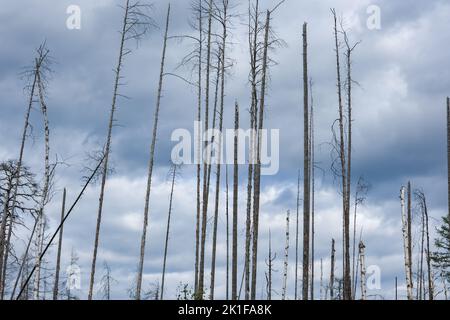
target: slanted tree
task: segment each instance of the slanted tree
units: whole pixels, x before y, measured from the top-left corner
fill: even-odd
[[[106,139],[104,149],[104,157],[102,167],[100,192],[95,233],[94,245],[92,259],[89,284],[88,300],[92,300],[94,287],[97,255],[99,243],[100,231],[103,209],[103,205],[107,178],[109,171],[109,158],[111,151],[112,131],[114,123],[118,97],[120,96],[119,89],[121,85],[120,81],[122,77],[121,73],[123,68],[124,58],[132,52],[131,50],[126,48],[126,44],[132,40],[139,41],[149,30],[151,25],[155,25],[148,14],[150,5],[142,4],[134,0],[126,0],[125,4],[122,8],[124,11],[122,26],[120,33],[120,45],[117,63],[114,70],[115,78],[114,82],[112,100],[107,130]]]
[[[55,276],[53,292],[53,300],[58,300],[59,284],[60,271],[61,255],[62,248],[63,234],[63,226],[62,226],[59,234],[59,238],[58,245],[56,261]],[[60,223],[64,220],[65,213],[66,193],[66,188],[64,188],[63,193],[62,203],[61,214]]]

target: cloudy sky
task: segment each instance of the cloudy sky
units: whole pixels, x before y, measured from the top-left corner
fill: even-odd
[[[450,9],[449,1],[326,0],[318,2],[287,0],[273,16],[273,28],[286,45],[271,53],[277,64],[271,67],[265,126],[280,130],[280,170],[276,175],[263,177],[260,230],[259,296],[263,290],[266,251],[270,228],[276,257],[274,288],[280,295],[285,234],[285,216],[288,209],[295,213],[297,171],[302,164],[301,25],[307,20],[309,31],[309,70],[314,82],[316,146],[317,175],[316,196],[316,288],[319,287],[320,259],[323,259],[324,279],[329,277],[329,257],[331,237],[337,240],[337,274],[341,274],[341,201],[330,170],[330,127],[337,116],[332,20],[329,8],[335,7],[342,18],[352,42],[361,41],[354,53],[353,77],[360,83],[354,91],[354,112],[353,181],[362,176],[372,185],[366,202],[359,212],[359,223],[366,246],[367,264],[378,266],[381,273],[381,288],[369,290],[369,294],[393,299],[395,276],[399,279],[401,297],[405,297],[399,194],[399,188],[411,179],[414,188],[421,188],[426,192],[433,227],[446,212],[445,97],[450,93],[450,70],[447,66],[450,35],[448,24]],[[17,158],[27,98],[20,72],[32,63],[36,48],[45,40],[55,61],[47,99],[50,121],[52,157],[63,159],[67,165],[59,167],[56,177],[56,195],[46,210],[52,231],[58,219],[62,189],[67,186],[70,203],[80,190],[87,152],[96,150],[104,143],[114,79],[113,69],[117,60],[122,13],[119,0],[51,0],[35,1],[19,0],[1,4],[0,51],[0,160]],[[113,286],[113,298],[126,298],[135,278],[138,257],[152,120],[156,97],[166,0],[155,0],[152,15],[158,26],[138,45],[128,44],[134,51],[124,61],[122,94],[131,98],[119,100],[112,144],[112,161],[115,171],[107,183],[97,271],[97,285],[101,277],[103,261],[108,263],[117,282]],[[192,132],[196,109],[196,91],[178,78],[166,77],[164,87],[156,154],[157,160],[151,199],[149,234],[145,265],[145,289],[161,277],[163,246],[170,187],[167,178],[173,142],[169,139],[174,129],[183,128]],[[185,166],[175,188],[173,216],[169,247],[166,298],[174,298],[179,282],[193,284],[195,219],[195,171],[193,166]],[[235,99],[241,106],[243,128],[248,122],[249,89],[248,80],[248,50],[245,27],[247,2],[230,0],[236,4],[235,12],[242,14],[232,20],[230,56],[234,63],[226,79],[225,126],[231,128]],[[72,248],[78,253],[82,276],[81,298],[86,298],[99,192],[99,185],[92,185],[64,228],[63,269],[68,266]],[[43,171],[43,139],[41,114],[35,108],[32,115],[33,134],[26,147],[25,161],[41,178]],[[192,32],[189,25],[190,1],[173,0],[170,35],[180,35]],[[224,195],[222,191],[219,231],[217,297],[225,296],[225,226]],[[189,70],[176,67],[190,48],[189,42],[172,41],[168,42],[166,70],[189,78]],[[66,27],[68,5],[78,5],[81,10],[81,30],[71,30]],[[292,216],[288,290],[289,298],[293,298],[294,280],[294,216]],[[367,26],[367,8],[372,5],[380,7],[381,29],[371,31]],[[243,245],[245,201],[242,196],[240,204],[240,257],[243,257]],[[278,1],[261,1],[264,9],[272,8]],[[245,175],[241,173],[240,194],[245,194]],[[208,245],[206,265],[209,270],[211,249]],[[46,259],[53,261],[56,250],[52,249]]]

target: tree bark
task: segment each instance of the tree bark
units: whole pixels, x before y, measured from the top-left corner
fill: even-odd
[[[335,241],[336,240],[332,239],[331,250],[331,260],[330,279],[329,287],[330,289],[330,299],[333,300],[334,298],[334,281],[335,277],[334,273],[335,265]]]
[[[300,196],[300,169],[298,173],[297,189],[296,210],[296,235],[295,256],[295,262],[296,260],[295,267],[295,285],[294,296],[294,300],[298,300],[298,258],[299,238],[299,216]]]
[[[232,256],[232,300],[237,300],[237,267],[238,245],[238,194],[238,178],[239,180],[238,171],[238,146],[239,112],[239,107],[237,101],[235,104],[235,120],[234,147],[234,166],[233,189],[233,233]]]
[[[284,266],[283,281],[282,296],[282,300],[286,300],[287,288],[288,267],[289,251],[289,220],[290,212],[288,209],[286,219],[286,236],[285,255]]]
[[[367,297],[366,292],[366,276],[365,257],[365,246],[362,241],[359,244],[359,255],[360,259],[361,279],[361,298],[362,300],[366,300]]]
[[[408,244],[409,246],[408,235],[408,226],[407,217],[405,211],[405,189],[403,186],[400,193],[401,205],[402,221],[403,229],[402,227],[404,244],[405,264],[406,281],[407,289],[407,294],[408,300],[413,300],[412,289],[412,276],[410,272],[411,268],[410,267],[411,262],[410,261],[411,257],[409,255],[409,251]]]

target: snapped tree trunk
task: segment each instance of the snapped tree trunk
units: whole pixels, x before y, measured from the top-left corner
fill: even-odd
[[[62,248],[63,232],[63,227],[62,225],[59,235],[56,264],[55,275],[53,294],[53,300],[58,300],[59,282],[60,271],[61,253]],[[65,213],[66,189],[64,187],[63,194],[61,213],[61,223],[64,219]]]

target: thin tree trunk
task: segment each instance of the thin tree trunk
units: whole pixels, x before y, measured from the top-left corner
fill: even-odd
[[[196,161],[197,165],[197,203],[196,222],[195,245],[195,267],[194,292],[196,295],[198,288],[199,259],[200,232],[201,208],[201,199],[200,195],[201,189],[201,166],[200,162],[201,156],[201,137],[199,132],[197,139]],[[202,6],[200,0],[198,9],[199,37],[198,66],[198,93],[197,116],[197,121],[200,128],[201,126],[201,115],[202,93],[202,57],[203,35],[202,12]]]
[[[258,47],[257,47],[259,20],[259,0],[256,0],[254,11],[254,20],[253,31],[251,25],[251,8],[249,8],[249,45],[251,49],[250,53],[251,63],[251,97],[250,120],[250,125],[251,133],[250,140],[249,161],[248,170],[246,220],[245,251],[245,300],[250,300],[250,248],[252,236],[251,233],[251,226],[252,222],[251,218],[252,202],[252,182],[254,178],[255,143],[256,138],[257,118],[257,106],[258,102],[257,93],[257,59]]]
[[[172,210],[173,198],[175,181],[177,170],[177,166],[173,165],[172,169],[171,192],[170,191],[169,205],[167,222],[167,226],[165,238],[165,246],[164,250],[163,267],[162,273],[160,299],[163,300],[164,296],[164,292],[165,276],[166,266],[168,247],[169,238],[170,226]]]
[[[315,255],[315,177],[314,154],[315,156],[314,149],[314,104],[312,90],[312,82],[310,82],[311,97],[310,116],[310,163],[311,185],[311,286],[310,290],[311,294],[311,300],[314,300],[314,287]]]
[[[258,237],[259,227],[260,194],[261,172],[261,141],[264,117],[265,101],[267,75],[268,57],[269,36],[270,26],[270,11],[267,11],[265,26],[264,47],[262,70],[261,93],[259,111],[257,146],[257,162],[255,168],[254,179],[253,210],[253,227],[252,250],[252,259],[251,282],[251,300],[256,300],[257,266]]]
[[[217,143],[218,148],[217,159],[216,171],[215,202],[214,210],[213,231],[212,255],[211,262],[211,272],[210,295],[210,300],[214,300],[215,282],[216,260],[217,231],[218,217],[219,212],[220,190],[221,167],[222,149],[222,137],[220,136],[218,137],[212,136],[212,144],[217,137],[219,140]],[[213,118],[213,129],[216,125],[217,100],[219,80],[221,68],[221,58],[219,58],[218,61],[216,83],[215,98]],[[224,104],[221,102],[221,109],[219,112],[219,132],[222,132],[223,124],[223,108]],[[211,166],[209,164],[208,175],[210,175],[211,170]]]
[[[63,232],[63,227],[62,225],[59,235],[56,264],[55,275],[53,294],[53,300],[58,300],[59,282],[60,271],[61,253],[62,248]],[[63,221],[65,214],[66,191],[65,187],[63,191],[63,196],[61,212],[61,222]]]
[[[226,211],[225,209],[226,217],[226,300],[229,300],[229,255],[229,204],[229,191],[228,170],[228,165],[225,165],[226,173]]]
[[[309,125],[310,127],[309,118],[309,100],[308,96],[309,92],[308,85],[308,69],[307,62],[308,64],[307,47],[307,24],[304,22],[302,35],[303,41],[303,74],[304,118],[304,177],[303,200],[303,260],[302,283],[302,300],[308,300],[309,282],[309,272],[310,236],[310,179],[310,140],[309,136],[310,134]]]
[[[421,216],[421,237],[419,262],[418,271],[417,282],[418,290],[417,299],[419,300],[423,300],[423,294],[424,290],[423,285],[423,263],[424,253],[425,231],[425,218],[423,210],[422,209]]]
[[[430,244],[429,229],[429,221],[427,205],[425,195],[423,197],[423,206],[425,218],[425,222],[426,244],[427,247],[426,252],[427,271],[428,279],[428,288],[429,300],[433,300],[434,299],[433,280],[432,273]]]
[[[157,98],[153,122],[152,139],[150,149],[150,156],[148,166],[148,172],[146,192],[145,200],[144,217],[140,251],[140,257],[138,271],[136,293],[136,300],[140,300],[141,296],[142,279],[145,251],[147,231],[151,191],[152,177],[154,162],[155,149],[157,137],[157,131],[158,125],[163,82],[167,42],[170,19],[170,3],[168,6],[166,20],[161,62]]]
[[[208,166],[210,166],[209,161],[209,154],[207,154],[207,158],[204,164],[203,173],[203,192],[201,237],[200,248],[200,260],[198,282],[198,291],[196,294],[196,298],[202,300],[204,293],[204,276],[205,254],[206,237],[209,191]],[[209,126],[209,99],[210,77],[211,51],[212,11],[213,0],[209,0],[208,17],[207,47],[205,91],[205,110],[204,129],[207,133]],[[205,149],[206,149],[208,142],[205,140]]]
[[[323,300],[323,260],[321,257],[320,262],[320,300]]]
[[[409,270],[410,268],[411,280],[411,284],[413,285],[412,275],[413,273],[413,266],[412,259],[413,261],[412,248],[412,207],[411,202],[412,204],[412,197],[411,184],[412,183],[408,182],[407,187],[407,198],[408,196],[407,203],[407,224],[408,230],[407,228],[408,236],[408,253],[410,261]]]
[[[237,272],[238,240],[238,178],[239,180],[238,171],[238,146],[239,112],[239,107],[237,101],[235,104],[235,120],[234,147],[234,166],[233,189],[233,233],[232,256],[232,299],[237,301]]]
[[[334,276],[335,268],[335,241],[336,240],[332,239],[331,250],[331,260],[330,279],[329,287],[330,289],[330,299],[333,300],[334,298],[334,284],[335,274]]]
[[[44,238],[44,233],[45,229],[44,224],[45,222],[44,211],[48,197],[50,182],[50,164],[49,160],[50,154],[50,135],[47,108],[44,98],[44,89],[40,73],[37,73],[37,82],[40,102],[44,125],[45,146],[44,167],[45,165],[44,175],[44,179],[42,191],[41,201],[38,214],[38,229],[37,240],[36,271],[34,289],[34,299],[39,300],[40,280],[40,270],[41,256]]]
[[[448,218],[450,221],[450,97],[447,97],[447,150],[448,178]]]
[[[361,278],[361,298],[362,300],[366,300],[367,297],[366,292],[366,276],[365,257],[365,250],[364,252],[365,246],[362,241],[359,244],[359,256],[360,260]]]
[[[10,252],[11,237],[13,232],[13,217],[10,217],[10,222],[9,224],[7,236],[5,248],[4,260],[2,272],[2,282],[1,286],[0,299],[3,300],[4,298],[6,280],[8,265],[9,252]]]
[[[296,260],[295,267],[295,282],[294,299],[297,300],[298,298],[298,257],[299,237],[299,216],[300,196],[300,169],[298,173],[297,189],[296,210],[296,235],[295,256],[295,262]]]
[[[405,261],[405,272],[406,276],[407,294],[408,300],[412,300],[413,299],[412,290],[412,282],[410,270],[410,260],[409,251],[408,244],[409,246],[408,235],[408,224],[406,215],[405,210],[405,188],[403,187],[402,186],[400,194],[401,204],[401,210],[402,218],[404,247]]]
[[[120,75],[124,53],[124,50],[128,15],[129,11],[129,0],[127,0],[124,14],[119,53],[117,65],[115,72],[115,78],[112,102],[108,126],[106,144],[104,152],[105,156],[103,166],[100,192],[96,226],[93,252],[90,275],[88,298],[88,300],[92,300],[95,277],[97,254],[99,242],[100,231],[103,208],[103,204],[106,182],[108,171],[109,156],[111,147],[112,130],[114,121],[114,117],[116,109],[116,103],[118,94]]]
[[[273,264],[272,264],[275,258],[276,257],[272,258],[271,238],[271,231],[269,228],[269,250],[268,263],[267,261],[268,267],[267,286],[267,300],[272,300],[272,274]]]
[[[282,296],[282,300],[286,300],[287,286],[287,277],[288,269],[289,249],[289,220],[290,212],[288,209],[286,219],[286,236],[285,255],[284,266],[283,281]]]

